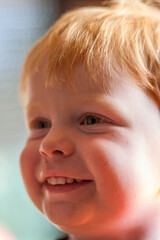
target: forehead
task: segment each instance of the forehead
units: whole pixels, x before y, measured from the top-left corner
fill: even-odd
[[[112,105],[115,101],[116,105],[119,101],[119,99],[125,96],[126,100],[132,94],[136,99],[136,94],[141,91],[136,84],[134,79],[129,76],[126,72],[118,70],[116,74],[114,72],[113,76],[101,76],[95,82],[91,77],[85,68],[82,64],[77,64],[73,71],[71,76],[72,80],[68,81],[62,72],[61,79],[59,75],[59,84],[54,84],[55,79],[54,78],[54,73],[52,78],[48,84],[46,84],[46,64],[41,66],[40,71],[36,72],[32,72],[28,78],[27,91],[26,90],[27,100],[27,106],[29,102],[34,102],[41,99],[45,98],[48,93],[52,97],[53,95],[58,99],[64,92],[67,99],[73,99],[70,97],[74,97],[74,99],[86,102],[90,102],[95,103],[100,98],[102,103],[103,97],[107,98],[108,103]],[[123,102],[127,105],[127,102]]]
[[[48,68],[48,63],[47,58],[44,58],[40,63],[38,67],[38,69],[34,70],[32,68],[32,70],[28,76],[27,85],[31,84],[35,86],[35,92],[39,85],[43,85],[44,90],[45,89],[52,88],[62,89],[66,87],[70,88],[78,94],[80,92],[85,92],[85,89],[91,88],[92,92],[100,91],[98,92],[109,94],[115,92],[115,88],[124,88],[126,84],[127,85],[131,85],[137,87],[136,80],[132,77],[125,71],[123,70],[117,65],[114,72],[110,73],[106,70],[100,73],[98,69],[98,68],[95,67],[94,72],[96,72],[96,74],[92,74],[82,62],[77,63],[72,70],[72,72],[67,73],[69,74],[64,74],[63,69],[63,65],[61,69],[61,70],[57,75],[57,72],[53,72],[51,77],[48,80],[48,74],[47,76]],[[100,74],[97,75],[98,71]]]

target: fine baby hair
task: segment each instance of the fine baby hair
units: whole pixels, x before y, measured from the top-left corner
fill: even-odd
[[[138,84],[143,90],[151,92],[159,101],[160,57],[160,13],[158,8],[155,8],[156,3],[160,5],[159,1],[148,1],[147,4],[139,0],[125,0],[119,1],[108,1],[109,7],[86,7],[73,10],[61,17],[40,41],[36,44],[27,57],[24,67],[21,84],[21,90],[24,91],[28,73],[34,69],[38,71],[38,65],[46,53],[48,58],[46,82],[51,82],[53,72],[56,76],[57,82],[62,81],[72,81],[71,75],[73,69],[77,62],[82,62],[87,69],[93,81],[98,82],[101,75],[104,76],[104,86],[105,84],[106,74],[114,75],[112,74],[117,71],[117,65],[122,69],[124,69],[136,79]],[[57,78],[60,73],[61,77]],[[61,73],[63,71],[63,77]]]
[[[104,1],[104,6],[81,7],[70,11],[61,16],[49,30],[35,45],[28,54],[24,65],[20,87],[20,97],[25,116],[28,129],[28,138],[20,158],[21,171],[25,186],[29,196],[34,204],[50,222],[67,234],[69,240],[160,240],[160,89],[160,1],[123,0]]]

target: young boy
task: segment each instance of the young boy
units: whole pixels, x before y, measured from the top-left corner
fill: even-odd
[[[124,1],[107,7],[89,7],[76,9],[65,14],[36,45],[29,54],[24,67],[21,85],[21,98],[29,131],[29,137],[20,158],[21,171],[28,194],[35,205],[48,219],[60,229],[68,234],[70,240],[160,240],[160,234],[160,114],[159,110],[160,104],[160,14],[158,9],[138,1]]]

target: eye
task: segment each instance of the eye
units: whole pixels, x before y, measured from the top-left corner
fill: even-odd
[[[48,120],[44,119],[37,119],[33,121],[32,121],[30,125],[30,128],[35,130],[38,129],[39,130],[40,129],[44,129],[52,127],[51,126],[51,124]]]
[[[104,118],[100,116],[90,114],[86,114],[88,115],[84,116],[80,123],[80,125],[92,125],[99,124],[112,123],[111,120]]]

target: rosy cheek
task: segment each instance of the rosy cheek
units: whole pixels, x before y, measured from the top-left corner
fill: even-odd
[[[34,152],[30,150],[30,148],[26,146],[22,152],[20,158],[20,165],[22,176],[25,182],[27,183],[30,179],[34,177],[34,172],[36,165],[36,160]]]
[[[36,169],[38,164],[40,160],[39,153],[34,149],[30,149],[29,145],[27,145],[22,152],[20,158],[20,166],[21,172],[26,189],[29,196],[35,205],[41,210],[41,204],[40,200],[41,192],[41,187],[39,182],[37,181],[36,176]]]

